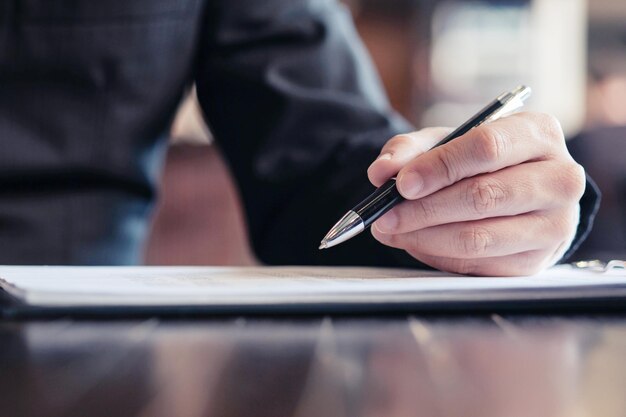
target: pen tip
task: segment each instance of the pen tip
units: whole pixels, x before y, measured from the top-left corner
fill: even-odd
[[[327,243],[324,241],[322,241],[319,247],[319,250],[324,249],[328,248],[327,247]]]

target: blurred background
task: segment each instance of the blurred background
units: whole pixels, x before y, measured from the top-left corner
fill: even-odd
[[[603,192],[603,201],[593,232],[575,255],[576,259],[610,259],[626,257],[626,0],[344,0],[354,17],[358,30],[371,54],[393,106],[417,127],[439,125],[456,126],[498,94],[519,84],[528,84],[535,90],[527,108],[555,114],[562,123],[572,154],[596,181]],[[256,263],[247,241],[245,222],[236,188],[201,116],[193,90],[181,105],[171,133],[172,140],[163,177],[160,197],[145,255],[146,264],[203,264],[245,265]]]

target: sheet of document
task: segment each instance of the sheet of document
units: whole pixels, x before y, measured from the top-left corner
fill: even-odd
[[[573,289],[584,296],[585,292],[605,288],[626,289],[626,273],[623,269],[612,273],[604,273],[580,270],[565,265],[553,268],[535,276],[506,278],[470,277],[430,271],[366,268],[281,267],[64,267],[0,266],[0,287],[29,304],[41,306],[87,306],[222,305],[318,303],[347,303],[466,300],[477,300],[511,296],[518,293],[527,298],[529,294],[568,289],[570,296]]]

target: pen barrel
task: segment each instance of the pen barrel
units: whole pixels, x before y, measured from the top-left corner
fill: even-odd
[[[443,145],[467,133],[472,129],[481,125],[492,115],[505,105],[498,99],[494,100],[482,109],[471,118],[452,132],[450,134],[433,146],[433,149]]]
[[[353,211],[357,213],[360,216],[364,223],[364,227],[366,228],[388,211],[404,199],[397,190],[395,179],[391,179],[377,189],[361,203],[353,208]]]

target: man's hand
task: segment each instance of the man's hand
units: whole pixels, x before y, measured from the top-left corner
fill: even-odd
[[[555,263],[562,257],[574,238],[579,218],[579,201],[585,189],[584,169],[574,161],[568,153],[560,124],[554,117],[536,113],[521,113],[475,128],[465,135],[437,148],[429,150],[450,131],[442,128],[432,128],[396,136],[385,144],[378,159],[368,169],[369,180],[377,187],[397,174],[397,188],[406,200],[372,224],[372,235],[383,244],[404,250],[417,259],[438,269],[465,274],[482,275],[526,275],[535,273]]]

